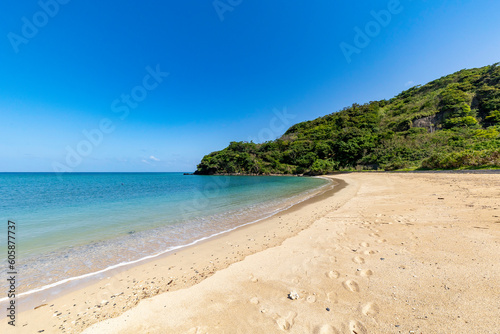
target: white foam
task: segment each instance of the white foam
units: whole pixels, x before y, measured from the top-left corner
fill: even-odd
[[[154,258],[173,251],[194,245],[198,243],[217,236],[230,232],[242,227],[253,224],[273,216],[289,208],[315,196],[320,195],[328,190],[330,186],[335,186],[330,178],[318,177],[329,181],[329,184],[320,187],[316,189],[311,190],[312,193],[323,188],[324,189],[316,194],[312,194],[301,199],[301,200],[275,211],[268,215],[253,221],[239,225],[235,227],[200,238],[192,242],[182,245],[170,247],[165,250],[155,254],[143,257],[139,259],[120,263],[115,265],[113,265],[101,270],[72,277],[50,284],[21,293],[16,295],[17,298],[29,295],[56,287],[65,284],[69,282],[83,279],[104,273],[111,270],[125,266],[131,265],[139,262]],[[8,296],[0,299],[0,303],[9,300]]]

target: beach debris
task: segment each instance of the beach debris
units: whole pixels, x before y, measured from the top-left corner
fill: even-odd
[[[330,310],[331,309],[327,307],[326,310],[327,311],[329,312]]]
[[[380,258],[380,260],[385,260],[385,258]]]
[[[292,300],[300,299],[299,298],[299,294],[294,290],[293,290],[288,294],[288,298]]]
[[[47,306],[47,304],[42,304],[33,308],[36,309],[40,308],[44,306]]]

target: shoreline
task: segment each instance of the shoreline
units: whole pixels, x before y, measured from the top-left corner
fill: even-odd
[[[231,239],[233,233],[243,231],[247,228],[257,225],[265,224],[267,220],[272,220],[274,216],[287,214],[308,203],[312,203],[328,194],[332,194],[342,189],[343,180],[337,184],[331,178],[323,177],[317,177],[327,179],[329,182],[301,196],[300,200],[274,211],[269,215],[212,235],[198,239],[186,245],[177,246],[178,248],[163,251],[157,254],[151,255],[126,263],[122,263],[94,272],[63,280],[47,286],[21,293],[22,297],[16,301],[22,309],[18,313],[18,319],[25,317],[31,318],[33,313],[49,305],[57,305],[59,301],[65,301],[75,295],[80,295],[80,300],[86,289],[103,290],[99,285],[105,280],[114,280],[113,287],[109,291],[119,290],[125,287],[120,283],[116,283],[129,272],[139,273],[143,267],[158,266],[157,262],[163,262],[172,257],[189,252],[193,248],[201,246],[207,243],[216,242],[221,238]],[[167,282],[166,292],[175,287],[175,282]],[[242,259],[238,258],[224,264],[224,268]],[[202,274],[194,282],[202,281],[206,276]],[[3,315],[0,321],[0,329],[6,320]],[[99,298],[94,301],[98,304],[103,300]],[[182,288],[190,285],[182,282]],[[141,296],[138,301],[150,296]],[[123,313],[127,308],[121,310],[118,314]],[[160,293],[160,288],[153,294]],[[5,303],[5,297],[0,306]],[[110,292],[105,295],[114,295]],[[257,250],[251,250],[252,254]]]
[[[335,176],[347,182],[347,186],[335,196],[327,198],[326,213],[313,211],[326,203],[321,201],[297,210],[295,214],[308,212],[314,219],[313,224],[278,245],[253,254],[189,288],[162,294],[146,300],[117,318],[102,321],[85,330],[85,334],[168,333],[349,333],[489,333],[500,327],[498,291],[500,272],[496,255],[500,253],[500,178],[498,174],[373,174],[355,173]]]
[[[125,270],[131,267],[167,254],[182,250],[224,234],[229,233],[241,227],[261,222],[302,202],[319,195],[328,190],[328,188],[334,187],[332,180],[328,178],[320,177],[316,177],[328,180],[327,184],[306,191],[302,194],[296,195],[288,199],[292,203],[286,203],[283,207],[278,207],[270,213],[264,216],[227,229],[203,236],[188,243],[169,247],[159,252],[143,256],[137,259],[116,263],[95,271],[80,274],[76,276],[68,277],[55,282],[31,289],[17,294],[17,298],[23,297],[53,289],[71,282],[78,284],[78,282],[111,272],[117,270]],[[7,296],[0,299],[0,306],[9,299]],[[77,287],[71,289],[74,290],[79,288]],[[64,286],[59,289],[64,290]]]
[[[273,333],[427,333],[431,332],[490,333],[493,328],[500,328],[498,289],[500,270],[495,255],[500,253],[500,178],[498,174],[388,173],[382,174],[350,173],[327,176],[340,181],[342,188],[310,199],[266,220],[231,232],[107,277],[82,289],[56,299],[50,304],[19,314],[17,331],[7,328],[6,333],[103,333]],[[6,321],[0,324],[2,332]]]

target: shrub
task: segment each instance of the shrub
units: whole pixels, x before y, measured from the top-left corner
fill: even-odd
[[[491,111],[489,115],[485,118],[486,121],[492,124],[500,124],[500,110],[493,110],[495,111]]]
[[[429,169],[454,169],[466,167],[500,167],[500,149],[488,150],[476,151],[470,150],[459,152],[454,152],[445,154],[439,153],[433,155],[422,162],[422,168]]]
[[[325,174],[332,171],[334,168],[334,164],[332,161],[326,160],[318,159],[312,164],[310,172],[315,175]]]
[[[463,117],[455,117],[447,119],[444,123],[445,128],[462,127],[471,127],[475,126],[479,123],[478,122],[474,117],[470,116],[467,116]]]

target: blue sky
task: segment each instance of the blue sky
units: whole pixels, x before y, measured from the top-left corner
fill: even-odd
[[[231,141],[250,140],[259,141],[277,137],[292,124],[337,111],[348,105],[391,97],[416,84],[421,84],[464,68],[479,67],[500,61],[500,26],[498,20],[500,2],[492,0],[469,0],[428,1],[420,0],[348,1],[223,0],[190,2],[186,1],[119,1],[43,0],[39,1],[10,1],[0,6],[0,171],[136,171],[192,171],[204,154],[224,148]],[[346,58],[340,45],[349,45],[357,50]],[[366,39],[355,40],[357,28],[369,34]],[[378,12],[380,23],[376,23],[373,14]]]

